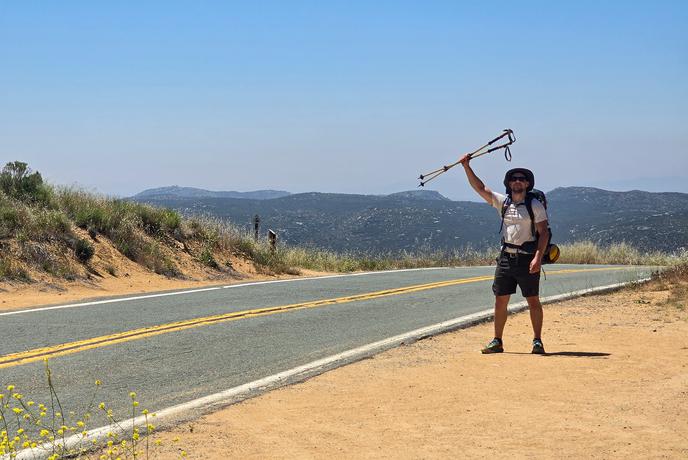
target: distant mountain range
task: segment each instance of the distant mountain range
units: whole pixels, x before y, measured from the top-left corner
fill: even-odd
[[[278,198],[290,195],[290,193],[285,191],[271,190],[261,190],[248,192],[226,191],[212,191],[190,187],[182,187],[176,186],[169,186],[144,190],[133,197],[135,200],[158,199],[162,199],[166,197],[173,198],[225,198],[248,199],[254,199],[261,200]]]
[[[137,201],[174,208],[187,215],[205,215],[226,219],[243,228],[250,228],[254,214],[260,215],[263,232],[270,228],[277,232],[281,240],[289,243],[352,252],[392,252],[473,247],[479,249],[498,246],[500,218],[497,211],[484,203],[451,200],[434,191],[419,190],[396,193],[384,196],[319,193],[291,194],[279,191],[233,192],[211,192],[181,187],[165,187],[145,191],[132,198]],[[645,251],[656,250],[671,252],[688,247],[688,193],[613,192],[587,187],[565,187],[548,191],[549,213],[555,242],[590,240],[604,244],[625,241]]]

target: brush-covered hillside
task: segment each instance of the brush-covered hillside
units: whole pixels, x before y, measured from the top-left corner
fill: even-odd
[[[5,165],[0,174],[0,281],[22,281],[81,280],[95,282],[100,278],[129,276],[133,272],[143,271],[180,279],[207,279],[244,276],[256,272],[269,273],[294,272],[292,268],[277,262],[265,244],[256,243],[232,228],[208,221],[182,218],[177,211],[124,200],[100,196],[77,189],[52,186],[44,182],[40,173],[30,169],[26,163],[14,162]]]

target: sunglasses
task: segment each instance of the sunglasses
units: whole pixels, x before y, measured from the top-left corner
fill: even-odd
[[[513,176],[508,180],[516,182],[517,181],[526,182],[527,180],[527,178],[523,176]]]

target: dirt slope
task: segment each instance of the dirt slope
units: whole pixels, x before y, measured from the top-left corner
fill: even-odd
[[[0,312],[30,306],[75,302],[101,297],[198,287],[221,284],[294,277],[293,275],[274,275],[265,270],[257,270],[255,265],[240,254],[217,254],[216,256],[221,262],[219,268],[209,268],[182,247],[176,248],[161,246],[165,254],[173,260],[180,273],[178,277],[169,277],[158,274],[127,258],[120,253],[107,238],[100,236],[95,240],[90,239],[87,232],[78,228],[74,228],[74,233],[81,238],[89,238],[95,249],[95,254],[89,264],[79,264],[71,254],[63,256],[62,264],[68,266],[70,271],[74,273],[73,280],[66,280],[64,276],[53,276],[42,270],[30,267],[25,268],[32,282],[14,281],[0,282]],[[44,244],[42,250],[51,257],[60,257],[59,250]],[[320,273],[302,269],[299,276],[312,276]],[[10,242],[7,249],[19,251],[17,242]]]

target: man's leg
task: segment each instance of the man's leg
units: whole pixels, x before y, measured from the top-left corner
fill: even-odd
[[[526,297],[529,308],[531,321],[534,335],[534,338],[541,338],[542,329],[543,323],[543,309],[540,301],[538,296]]]
[[[507,319],[508,312],[507,309],[510,298],[510,295],[495,295],[494,322],[494,329],[496,338],[502,339],[503,333]]]
[[[507,308],[510,297],[516,291],[517,281],[511,272],[512,268],[509,257],[503,253],[498,259],[492,289],[495,296],[494,321],[494,327],[495,337],[486,347],[482,349],[482,353],[498,353],[503,352],[503,346],[502,337],[507,318]]]

